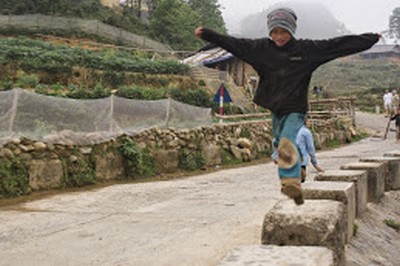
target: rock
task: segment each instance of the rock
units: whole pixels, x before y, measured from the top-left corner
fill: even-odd
[[[242,130],[240,127],[237,127],[235,131],[234,136],[235,138],[239,138],[241,134]]]
[[[21,149],[17,148],[16,149],[15,148],[13,152],[15,156],[17,156],[21,154],[22,153]]]
[[[117,152],[103,152],[99,152],[94,154],[95,164],[95,175],[97,180],[105,181],[114,180],[125,176],[124,160],[121,154]]]
[[[169,149],[165,150],[161,149],[154,154],[154,158],[156,165],[158,165],[161,171],[167,173],[172,172],[178,169],[179,165],[179,155],[177,150],[173,149]]]
[[[41,142],[35,142],[33,145],[35,151],[41,152],[45,150],[46,150],[47,147],[45,143]]]
[[[3,151],[4,157],[8,159],[13,159],[15,157],[14,154],[11,149],[7,148],[4,148]]]
[[[36,190],[43,189],[47,189],[58,188],[62,186],[63,171],[62,162],[59,160],[32,160],[29,165],[29,184],[32,189]]]
[[[74,155],[72,155],[69,157],[69,161],[71,162],[75,162],[78,161],[78,157]]]
[[[234,156],[236,158],[240,160],[242,160],[242,156],[241,149],[236,146],[232,145],[230,146],[230,150]]]
[[[252,156],[251,155],[251,151],[249,149],[245,148],[243,149],[241,149],[241,154],[242,160],[243,162],[247,162],[251,161]]]
[[[85,155],[91,154],[92,152],[92,147],[81,147],[80,150],[81,153]]]
[[[220,147],[214,144],[208,144],[210,145],[205,145],[203,149],[203,155],[205,159],[206,165],[207,166],[213,166],[220,165],[222,162],[221,155],[221,151]]]
[[[246,138],[239,138],[237,141],[239,147],[242,148],[250,149],[252,146],[252,144],[250,140]]]

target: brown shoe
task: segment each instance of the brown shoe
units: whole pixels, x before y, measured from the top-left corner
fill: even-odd
[[[302,205],[304,202],[303,194],[301,186],[301,179],[299,178],[282,178],[281,181],[282,189],[281,187],[281,192],[290,198],[294,200],[297,205]]]

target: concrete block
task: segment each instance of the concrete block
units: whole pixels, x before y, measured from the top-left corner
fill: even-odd
[[[377,203],[384,194],[385,188],[385,182],[387,171],[387,165],[383,162],[354,162],[356,163],[351,163],[340,166],[342,170],[363,170],[367,171],[368,191],[368,202],[373,202]]]
[[[265,216],[262,231],[262,244],[267,245],[292,246],[323,246],[333,251],[334,265],[344,265],[345,257],[346,228],[347,222],[345,218],[345,208],[343,204],[337,201],[325,200],[306,200],[304,204],[299,206],[294,204],[293,200],[284,200],[277,203]]]
[[[367,197],[368,193],[367,180],[367,171],[335,170],[329,170],[318,174],[315,178],[316,181],[331,181],[352,182],[355,184],[356,204],[356,217],[360,217],[366,209],[367,205]]]
[[[245,265],[250,266],[258,266],[262,265],[269,266],[296,265],[319,266],[333,266],[333,256],[332,251],[325,247],[305,246],[286,246],[264,245],[254,245],[250,246],[246,246],[237,248],[228,253],[223,259],[219,265],[222,266],[241,266]]]
[[[400,157],[400,150],[395,150],[393,151],[387,152],[383,155],[386,157]]]
[[[387,157],[383,156],[385,157],[373,157],[363,158],[359,161],[364,162],[387,162],[388,167],[385,182],[385,191],[396,190],[400,189],[400,156],[398,157]]]
[[[353,228],[355,220],[356,214],[356,195],[355,184],[351,182],[325,182],[307,182],[303,184],[304,194],[305,199],[321,199],[338,201],[344,204],[346,212],[347,222],[347,237],[346,239],[348,243],[353,235]]]

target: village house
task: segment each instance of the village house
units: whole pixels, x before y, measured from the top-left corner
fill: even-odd
[[[187,64],[193,67],[200,66],[216,69],[222,72],[226,73],[232,78],[236,85],[241,87],[245,87],[252,90],[257,87],[258,80],[258,76],[255,70],[247,63],[240,59],[223,49],[210,44],[202,48],[195,53],[189,56],[183,60],[183,63]]]
[[[400,45],[375,45],[370,49],[365,51],[359,54],[362,58],[367,59],[389,58],[400,58]]]

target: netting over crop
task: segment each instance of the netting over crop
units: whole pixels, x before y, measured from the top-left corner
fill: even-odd
[[[166,128],[185,129],[197,127],[211,123],[211,109],[192,106],[168,99],[153,101],[134,100],[111,96],[107,98],[92,100],[80,100],[46,96],[18,89],[0,92],[0,145],[3,145],[11,139],[18,137],[24,137],[35,140],[39,140],[51,143],[86,145],[103,142],[123,134],[133,135],[150,128]]]

